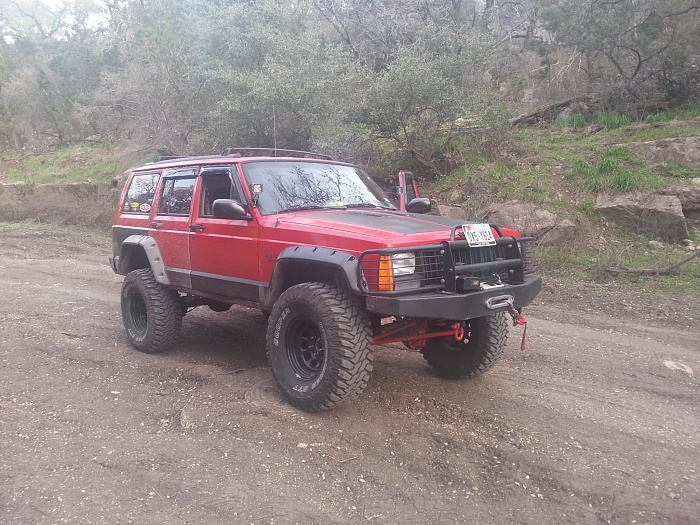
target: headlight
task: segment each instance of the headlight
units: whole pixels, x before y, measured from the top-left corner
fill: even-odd
[[[410,275],[415,274],[416,261],[414,253],[398,253],[391,256],[393,272],[393,276]]]

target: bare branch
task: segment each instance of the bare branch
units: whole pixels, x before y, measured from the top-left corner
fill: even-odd
[[[622,274],[645,275],[669,275],[674,270],[700,256],[700,250],[696,250],[693,254],[679,262],[668,267],[656,269],[636,269],[614,268],[607,268],[607,271],[612,274]]]

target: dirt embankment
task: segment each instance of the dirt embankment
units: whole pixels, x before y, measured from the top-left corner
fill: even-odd
[[[110,242],[107,235],[85,230],[0,224],[0,370],[0,523],[11,525],[127,523],[286,524],[534,524],[695,525],[700,515],[700,347],[700,329],[687,318],[671,325],[666,317],[648,318],[620,305],[633,299],[622,295],[599,297],[584,295],[562,304],[562,291],[547,291],[528,314],[528,350],[518,351],[520,331],[514,332],[506,357],[488,373],[471,381],[446,381],[435,376],[418,355],[398,345],[376,348],[376,368],[368,389],[359,400],[337,410],[318,414],[301,413],[283,402],[271,378],[264,352],[265,316],[241,307],[219,315],[201,307],[184,317],[183,338],[169,354],[143,355],[128,345],[119,314],[120,279],[105,264]]]
[[[49,221],[67,224],[95,225],[105,227],[110,226],[120,191],[115,183],[99,183],[83,182],[67,184],[49,184],[35,185],[20,183],[0,184],[0,221],[35,221],[44,222]]]

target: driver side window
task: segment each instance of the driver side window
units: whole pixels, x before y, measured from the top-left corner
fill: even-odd
[[[240,197],[236,189],[232,184],[228,169],[222,169],[220,170],[213,170],[202,174],[202,183],[201,196],[199,208],[199,217],[213,217],[213,202],[218,199],[235,199],[240,201]]]

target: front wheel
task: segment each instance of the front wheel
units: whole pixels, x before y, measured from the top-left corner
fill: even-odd
[[[303,283],[287,289],[280,297],[274,306],[269,319],[267,335],[267,348],[269,361],[277,383],[292,405],[307,411],[318,411],[332,408],[357,397],[367,385],[373,366],[373,359],[369,324],[366,314],[352,295],[334,286],[322,283]]]
[[[458,379],[470,377],[484,372],[493,366],[504,353],[508,337],[508,322],[505,312],[473,319],[465,321],[465,332],[463,341],[457,341],[452,337],[448,337],[429,340],[421,352],[429,365],[435,368],[439,375],[449,378]]]
[[[137,350],[147,353],[157,353],[168,349],[175,341],[179,335],[181,328],[183,310],[176,293],[156,280],[151,269],[138,269],[128,273],[123,283],[121,294],[121,308],[124,326],[130,342]]]

